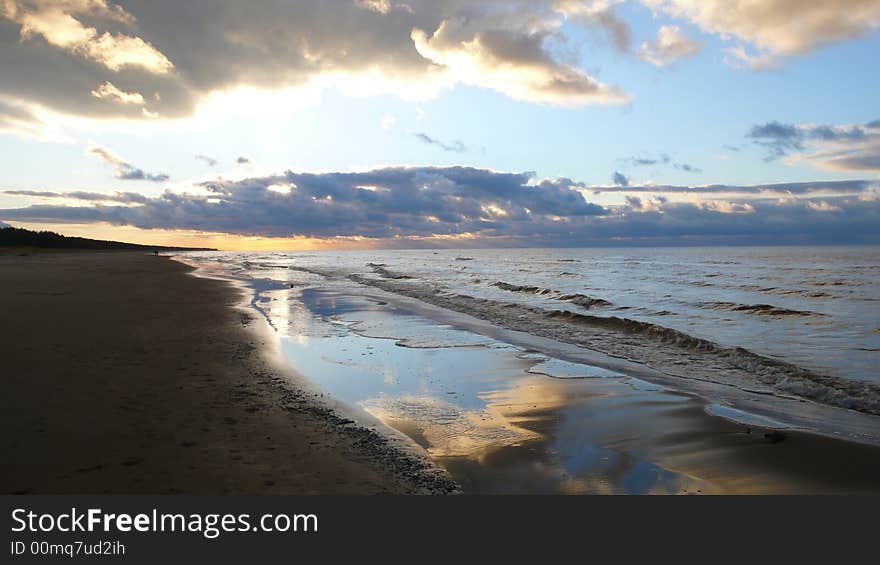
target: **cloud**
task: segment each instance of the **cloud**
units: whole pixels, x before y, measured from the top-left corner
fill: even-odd
[[[620,0],[595,0],[586,2],[581,0],[557,0],[553,6],[554,10],[563,14],[567,19],[604,30],[611,39],[614,46],[622,52],[630,52],[632,40],[632,32],[628,23],[616,14],[615,6],[623,2]]]
[[[24,190],[4,190],[3,194],[14,196],[23,196],[35,198],[58,199],[67,199],[97,202],[113,202],[131,204],[143,204],[148,201],[148,197],[139,193],[129,192],[102,193],[82,191],[56,192],[48,191]]]
[[[445,19],[430,35],[420,28],[413,29],[412,38],[419,55],[438,65],[453,81],[499,91],[517,100],[563,104],[584,104],[591,103],[618,104],[628,102],[630,98],[617,87],[603,84],[576,67],[562,63],[553,58],[545,46],[554,32],[530,19],[519,22],[508,20],[506,25],[486,28],[475,26],[473,21],[459,18]]]
[[[743,185],[712,184],[706,185],[638,185],[594,186],[580,185],[583,189],[595,192],[622,192],[631,193],[635,192],[664,193],[699,194],[709,195],[722,194],[742,194],[778,196],[799,196],[821,194],[844,195],[854,195],[880,189],[880,185],[877,181],[863,180],[844,180],[842,181],[821,181]]]
[[[161,74],[169,72],[175,66],[151,44],[136,36],[107,32],[99,35],[97,29],[83,24],[80,18],[87,17],[108,23],[129,26],[135,24],[135,18],[118,5],[109,4],[106,0],[5,0],[0,6],[0,15],[20,25],[20,36],[23,41],[35,41],[40,37],[50,45],[101,64],[111,71],[118,71],[125,67],[138,67],[152,73]]]
[[[658,29],[656,40],[649,42],[643,42],[638,54],[640,58],[658,67],[665,67],[681,59],[694,56],[700,52],[701,44],[684,36],[678,26],[670,25],[665,25]]]
[[[769,152],[765,160],[771,160],[786,155],[791,151],[802,151],[805,134],[798,126],[791,124],[785,124],[775,121],[753,126],[746,135],[757,144],[767,148]]]
[[[723,51],[729,55],[724,57],[724,62],[732,67],[740,69],[748,69],[757,72],[770,71],[780,68],[780,62],[775,56],[768,54],[759,54],[749,53],[745,46],[741,45],[727,48]]]
[[[490,89],[517,100],[556,105],[617,104],[630,102],[630,96],[612,79],[602,78],[581,38],[606,33],[619,50],[633,53],[631,28],[618,12],[619,0],[433,0],[267,1],[254,4],[197,0],[1,0],[0,7],[0,73],[17,79],[0,82],[0,98],[24,102],[57,113],[103,119],[175,119],[193,115],[199,105],[216,93],[334,87],[351,92],[392,93],[408,99],[422,99],[461,84]],[[879,8],[875,0],[797,3],[788,0],[724,0],[641,0],[651,8],[732,40],[727,53],[730,62],[755,68],[773,65],[778,58],[803,52],[829,42],[857,37],[877,28]],[[698,45],[683,34],[684,25],[666,24],[635,53],[658,66],[695,54]]]
[[[239,156],[236,160],[236,163],[240,165],[244,165],[252,163],[250,162],[252,161],[248,158],[243,156]]]
[[[628,187],[630,183],[629,178],[623,174],[619,172],[615,171],[612,177],[613,183],[618,186],[623,187]]]
[[[822,200],[823,201],[812,202],[808,202],[808,207],[813,210],[825,212],[842,212],[842,207],[834,205],[826,201]]]
[[[12,226],[1,221],[0,222],[0,229],[2,229],[11,228]]]
[[[628,98],[618,86],[605,84],[574,62],[581,58],[577,44],[567,41],[566,16],[553,8],[554,1],[415,0],[397,3],[381,1],[293,2],[274,0],[253,4],[204,0],[3,0],[0,4],[0,72],[17,80],[0,82],[0,96],[35,103],[59,113],[99,118],[174,119],[192,115],[200,103],[215,93],[231,93],[240,89],[271,90],[334,86],[351,91],[392,93],[408,99],[429,97],[461,83],[491,89],[513,98],[532,102],[567,105],[626,102]],[[115,93],[141,95],[144,104],[121,103],[133,99]]]
[[[414,137],[427,144],[435,145],[448,152],[456,152],[461,153],[467,151],[467,149],[463,142],[457,140],[447,143],[431,137],[424,133],[414,133]]]
[[[13,99],[7,99],[0,96],[0,134],[7,134],[53,143],[74,143],[74,139],[67,131],[54,120],[54,116],[44,108],[29,102]]]
[[[280,175],[203,183],[198,195],[169,192],[134,203],[79,206],[39,205],[0,210],[3,220],[51,223],[78,223],[101,222],[145,228],[181,229],[274,237],[304,236],[321,238],[366,237],[384,245],[584,245],[594,243],[751,243],[772,242],[809,243],[880,242],[880,198],[841,196],[691,200],[677,203],[658,195],[650,198],[633,195],[621,206],[602,206],[586,201],[587,186],[564,178],[537,180],[529,173],[505,173],[465,167],[393,167],[355,173],[298,173],[290,171]],[[636,191],[643,187],[626,187]]]
[[[115,178],[122,180],[145,180],[153,182],[163,182],[169,180],[169,175],[163,173],[155,174],[146,172],[125,161],[111,150],[108,148],[92,144],[90,144],[86,153],[97,157],[106,163],[114,167],[115,171]]]
[[[211,157],[204,155],[200,154],[195,156],[196,159],[205,162],[209,167],[214,167],[218,164],[218,160]]]
[[[701,173],[703,169],[684,163],[677,163],[673,166],[678,169],[687,172],[697,173]]]
[[[91,95],[96,98],[109,100],[117,103],[126,104],[144,105],[145,101],[142,95],[137,92],[126,92],[121,90],[108,81],[91,91]]]
[[[400,3],[401,4],[394,3],[389,0],[354,0],[355,4],[362,8],[383,14],[387,14],[393,10],[403,10],[412,13],[412,9],[408,4]]]
[[[518,100],[564,104],[607,103],[615,104],[628,102],[630,98],[617,87],[603,84],[576,67],[562,63],[553,58],[545,46],[553,32],[530,19],[520,23],[500,20],[492,27],[475,26],[472,20],[457,18],[445,19],[431,34],[419,28],[413,30],[411,36],[416,49],[421,56],[439,66],[456,82],[492,89]]]
[[[633,156],[620,160],[633,167],[651,166],[660,165],[671,165],[675,168],[686,172],[697,173],[701,173],[702,169],[686,163],[675,162],[669,154],[665,153],[661,153],[656,157]]]
[[[623,160],[633,166],[648,166],[655,165],[659,163],[668,164],[671,162],[671,158],[668,154],[662,153],[656,158],[633,156]]]
[[[8,133],[50,141],[63,139],[60,135],[52,130],[35,112],[29,105],[10,101],[5,101],[0,97],[0,133]]]
[[[874,121],[859,125],[793,124],[774,121],[752,126],[747,135],[753,142],[767,150],[766,161],[794,155],[793,162],[804,162],[823,169],[841,171],[863,171],[880,172],[880,121]]]
[[[564,184],[546,180],[539,186],[531,186],[532,176],[524,173],[502,173],[463,167],[436,168],[432,167],[402,168],[395,167],[359,173],[288,173],[266,177],[204,183],[201,188],[208,194],[182,194],[167,192],[138,206],[65,207],[40,205],[14,211],[6,210],[0,217],[12,219],[27,217],[58,221],[104,221],[147,228],[181,228],[269,236],[301,235],[315,237],[358,236],[384,238],[478,233],[488,236],[495,234],[532,233],[546,225],[560,223],[569,225],[583,223],[583,218],[607,213],[603,207],[586,201],[580,192]],[[273,190],[279,186],[289,187],[287,191]]]
[[[807,2],[785,0],[641,0],[645,4],[656,11],[693,22],[706,32],[719,34],[724,38],[735,38],[750,44],[760,51],[758,55],[749,55],[743,46],[734,47],[733,54],[751,67],[765,68],[775,63],[774,58],[806,53],[826,44],[860,37],[880,27],[880,4],[874,0],[846,0]]]

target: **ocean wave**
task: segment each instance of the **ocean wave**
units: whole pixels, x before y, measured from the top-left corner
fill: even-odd
[[[763,356],[740,347],[728,347],[660,325],[614,316],[599,316],[560,310],[553,310],[447,292],[430,284],[415,284],[350,275],[349,280],[479,318],[504,328],[588,348],[606,354],[642,363],[671,376],[713,382],[746,390],[767,387],[767,393],[782,396],[796,396],[820,403],[880,416],[880,386],[873,383],[836,378]]]
[[[550,290],[534,286],[518,285],[499,281],[489,285],[511,292],[515,292],[533,294],[546,294],[551,292]]]
[[[533,286],[519,285],[498,281],[490,285],[510,292],[514,292],[547,296],[551,299],[569,302],[583,307],[588,309],[594,307],[605,307],[613,305],[608,301],[600,298],[596,298],[581,294],[576,293],[566,294],[550,289]]]
[[[786,295],[796,295],[808,298],[833,298],[834,295],[821,291],[812,291],[797,289],[785,289],[777,292],[777,294]]]
[[[558,300],[567,301],[589,309],[595,306],[605,307],[613,305],[608,301],[600,298],[596,298],[580,294],[566,294],[568,295],[563,295],[557,298]]]
[[[693,281],[688,284],[704,287],[715,286],[726,289],[739,290],[786,296],[790,296],[794,295],[809,298],[835,298],[831,294],[818,290],[797,289],[751,284],[721,284],[709,283],[705,281]],[[715,275],[704,275],[707,277],[712,277]]]
[[[816,312],[797,310],[779,307],[767,304],[741,304],[730,302],[709,302],[707,303],[702,303],[701,306],[713,309],[747,313],[751,314],[767,316],[821,316],[822,314]]]
[[[408,275],[395,272],[387,269],[385,264],[371,263],[367,263],[366,266],[370,267],[374,273],[375,273],[386,279],[394,279],[399,280],[406,279],[410,279],[414,278]]]

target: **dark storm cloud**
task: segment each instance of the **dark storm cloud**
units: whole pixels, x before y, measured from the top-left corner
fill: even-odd
[[[504,173],[464,167],[392,167],[357,173],[298,173],[290,171],[274,176],[202,183],[200,194],[165,193],[132,205],[59,206],[37,205],[24,208],[0,210],[2,220],[54,223],[104,222],[147,228],[183,229],[275,237],[299,236],[324,237],[362,236],[382,240],[391,245],[407,245],[408,238],[469,234],[467,240],[453,240],[474,245],[583,245],[592,243],[665,241],[706,242],[880,242],[880,201],[867,192],[864,196],[675,202],[654,195],[650,200],[632,195],[624,206],[601,206],[587,201],[583,196],[590,188],[567,179],[535,181],[530,173]]]
[[[456,140],[454,140],[448,143],[442,141],[431,137],[424,133],[415,133],[414,137],[427,144],[434,145],[448,152],[459,152],[457,153],[465,152],[467,149],[463,142]]]

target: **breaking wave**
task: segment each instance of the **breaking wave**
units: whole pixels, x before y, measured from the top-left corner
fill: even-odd
[[[739,347],[728,347],[660,325],[614,316],[598,316],[562,310],[553,310],[447,292],[438,287],[420,282],[370,278],[353,274],[346,277],[354,282],[422,301],[435,306],[470,315],[507,329],[584,347],[609,355],[641,363],[672,376],[713,382],[745,389],[766,388],[766,393],[787,396],[793,395],[816,402],[880,416],[880,386],[869,382],[847,380],[821,374],[785,362],[772,359]],[[522,287],[522,292],[535,287]]]
[[[758,315],[771,316],[821,316],[822,314],[814,312],[789,309],[766,304],[741,304],[730,302],[709,302],[702,305],[717,310],[724,310],[736,312],[741,312]]]
[[[367,266],[371,268],[373,272],[379,275],[384,278],[389,279],[394,279],[398,280],[403,279],[409,279],[413,278],[411,276],[394,272],[387,269],[385,264],[367,263]]]
[[[506,291],[546,296],[555,300],[566,301],[583,307],[587,309],[594,307],[603,307],[612,306],[611,302],[600,298],[596,298],[581,294],[576,293],[572,294],[564,294],[558,291],[534,286],[517,285],[508,283],[502,281],[498,281],[490,285]]]

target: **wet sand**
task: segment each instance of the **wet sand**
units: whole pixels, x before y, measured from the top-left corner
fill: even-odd
[[[281,348],[291,363],[335,396],[361,406],[423,447],[437,464],[447,469],[465,494],[785,494],[880,493],[880,451],[878,447],[790,429],[773,429],[752,423],[736,422],[708,413],[709,403],[700,397],[599,368],[556,360],[535,364],[536,355],[515,348],[463,329],[451,315],[441,322],[408,309],[409,300],[393,306],[393,295],[360,296],[318,286],[263,291],[261,306],[290,337],[282,340]]]
[[[0,255],[0,311],[3,315],[0,355],[2,366],[0,477],[4,493],[53,493],[322,494],[429,493],[448,492],[454,485],[414,451],[406,451],[373,430],[361,427],[333,409],[317,393],[265,356],[267,342],[255,328],[263,321],[237,306],[243,296],[228,283],[189,276],[190,268],[167,258],[132,252],[68,252]]]
[[[556,382],[540,383],[544,393],[564,397],[558,407],[548,407],[514,395],[503,397],[505,415],[534,434],[535,439],[522,445],[503,445],[474,456],[439,457],[436,461],[451,473],[465,493],[508,494],[527,490],[538,493],[609,494],[863,494],[880,492],[880,448],[790,430],[780,431],[741,424],[706,414],[701,400],[671,392],[659,394],[621,393],[614,383],[595,381],[579,386]],[[557,460],[560,454],[567,455],[562,466]]]

